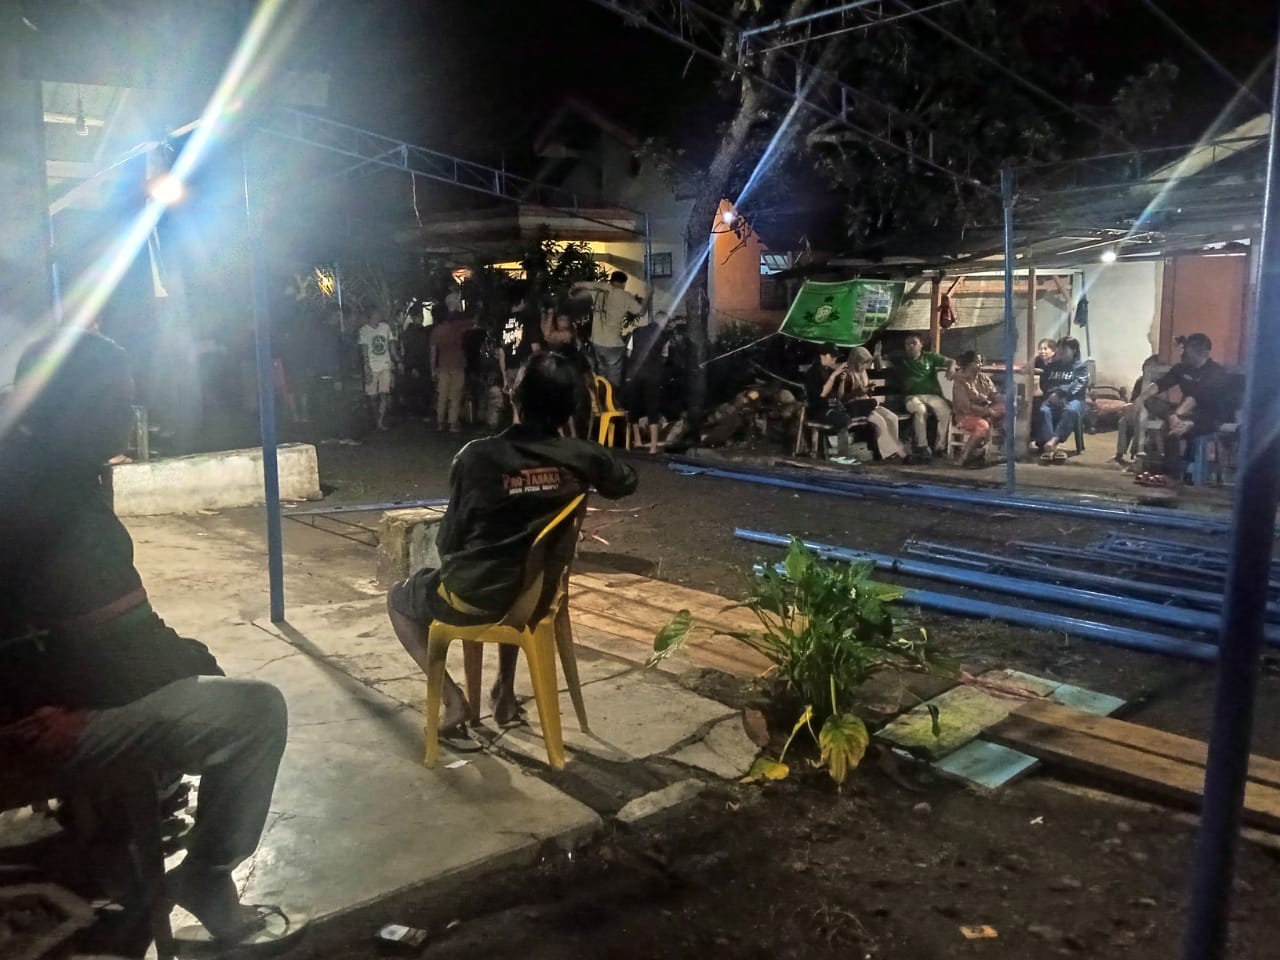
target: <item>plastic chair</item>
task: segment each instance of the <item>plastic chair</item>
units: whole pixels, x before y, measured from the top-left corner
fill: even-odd
[[[623,427],[624,447],[630,449],[630,432],[627,421],[627,412],[617,407],[614,401],[612,383],[603,377],[596,375],[594,381],[598,409],[595,414],[598,419],[597,442],[602,445],[613,446],[617,424],[620,420]]]
[[[561,729],[555,656],[558,651],[581,731],[589,730],[582,696],[568,612],[568,574],[579,527],[585,512],[586,494],[576,496],[537,536],[526,558],[522,589],[508,612],[497,622],[471,626],[457,626],[436,620],[428,632],[428,675],[425,765],[432,769],[439,758],[439,724],[446,659],[450,643],[456,639],[464,641],[468,689],[479,697],[481,642],[519,645],[528,665],[549,762],[554,769],[563,769],[566,761]],[[549,583],[554,585],[550,597],[546,598]]]

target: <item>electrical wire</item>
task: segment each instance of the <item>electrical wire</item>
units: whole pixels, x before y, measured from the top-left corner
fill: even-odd
[[[839,29],[818,35],[785,42],[766,48],[766,52],[783,48],[807,43],[862,30],[904,19],[956,3],[961,0],[942,0],[929,6]]]

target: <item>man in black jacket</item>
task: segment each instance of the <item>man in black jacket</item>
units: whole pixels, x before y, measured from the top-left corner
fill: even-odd
[[[294,933],[299,925],[275,927],[285,917],[240,903],[231,872],[255,851],[262,834],[287,733],[287,710],[278,688],[258,681],[227,678],[206,646],[178,635],[153,611],[133,560],[133,543],[98,483],[100,465],[123,448],[131,418],[132,383],[125,351],[95,332],[56,335],[31,346],[19,360],[16,387],[0,423],[0,753],[53,776],[61,787],[72,791],[110,776],[161,777],[182,773],[201,774],[198,809],[183,862],[166,878],[169,896],[200,920],[217,948],[241,947]]]
[[[388,612],[399,641],[426,673],[429,624],[438,619],[458,625],[492,623],[502,618],[516,598],[521,587],[526,557],[538,533],[578,495],[593,487],[605,498],[616,499],[633,493],[637,485],[636,471],[603,446],[584,440],[559,436],[558,430],[572,416],[580,383],[573,362],[554,352],[533,353],[520,372],[512,392],[515,423],[502,434],[469,442],[455,457],[450,472],[450,500],[436,541],[442,564],[439,569],[424,568],[392,588],[388,595]],[[500,647],[500,674],[493,691],[494,719],[499,723],[511,722],[519,713],[513,687],[518,648]],[[463,725],[469,708],[461,689],[446,675],[442,732]]]

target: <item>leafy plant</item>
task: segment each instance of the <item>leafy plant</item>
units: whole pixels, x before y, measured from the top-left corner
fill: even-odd
[[[784,758],[798,734],[806,729],[818,747],[819,757],[814,766],[824,767],[838,785],[859,765],[869,745],[869,733],[863,721],[853,712],[855,692],[872,676],[884,671],[929,673],[952,668],[931,646],[923,628],[916,639],[898,633],[889,604],[902,597],[902,589],[871,580],[874,564],[827,561],[794,539],[782,564],[758,566],[749,579],[747,599],[724,609],[748,608],[761,621],[760,631],[720,631],[767,657],[775,666],[778,677],[803,708],[777,760],[761,755],[744,778],[745,782],[783,779],[791,772]],[[687,611],[681,610],[656,636],[650,666],[676,652],[691,630]],[[931,709],[936,735],[939,720]]]
[[[806,706],[791,738],[802,728],[807,728],[819,747],[818,765],[826,768],[837,784],[842,784],[849,771],[857,767],[870,744],[866,725],[852,711],[855,692],[872,676],[885,670],[931,672],[943,665],[922,629],[918,640],[897,634],[889,603],[902,597],[901,589],[871,581],[872,563],[848,564],[826,561],[794,539],[782,564],[757,567],[750,580],[748,599],[729,608],[745,607],[757,616],[763,628],[760,632],[725,632],[772,660],[788,689]],[[817,734],[812,730],[815,718],[822,721]]]

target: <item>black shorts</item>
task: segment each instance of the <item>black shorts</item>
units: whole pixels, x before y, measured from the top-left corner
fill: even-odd
[[[662,414],[660,402],[661,384],[660,377],[642,376],[629,381],[627,393],[627,404],[629,412],[636,418],[643,417],[651,424],[658,424]]]
[[[502,614],[468,614],[457,610],[448,604],[440,592],[441,581],[439,571],[431,568],[423,568],[404,580],[398,582],[391,587],[388,596],[389,605],[396,612],[425,628],[435,621],[440,620],[456,626],[469,626],[495,622]]]

